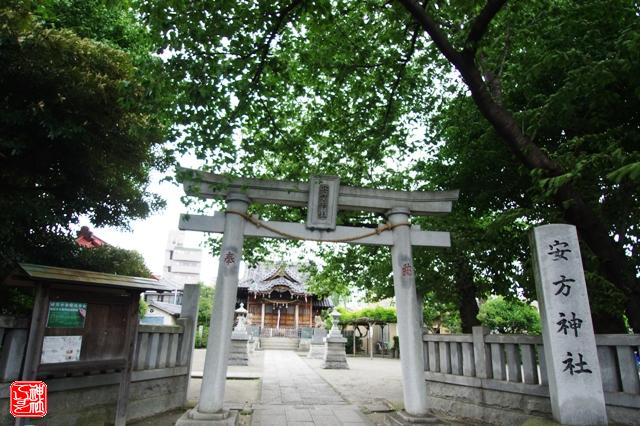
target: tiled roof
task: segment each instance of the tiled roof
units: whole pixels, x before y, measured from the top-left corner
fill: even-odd
[[[263,263],[254,268],[249,268],[245,276],[239,283],[239,287],[247,288],[249,292],[266,294],[271,292],[275,287],[282,286],[287,287],[293,295],[307,296],[312,294],[307,291],[305,283],[309,277],[305,274],[301,273],[297,265],[286,265],[282,264],[276,265],[269,263]]]
[[[87,226],[82,226],[81,230],[77,234],[76,243],[82,247],[87,248],[94,248],[99,247],[105,245],[109,245],[105,241],[94,235]]]

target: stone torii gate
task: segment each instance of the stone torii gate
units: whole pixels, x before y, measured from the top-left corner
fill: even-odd
[[[428,416],[422,335],[421,301],[417,300],[411,246],[450,247],[450,236],[448,232],[423,231],[409,223],[409,215],[437,215],[451,212],[452,204],[458,197],[458,191],[426,192],[370,189],[341,186],[337,176],[314,176],[306,183],[228,177],[194,170],[182,169],[184,187],[186,194],[205,198],[224,198],[226,202],[226,213],[216,212],[213,216],[181,215],[179,228],[183,230],[224,233],[223,237],[202,382],[199,404],[183,416],[177,424],[187,425],[204,424],[234,424],[233,415],[223,409],[224,393],[239,272],[244,236],[275,238],[289,238],[317,241],[391,246],[394,291],[396,299],[404,403],[406,414],[414,419]],[[248,205],[253,203],[308,207],[307,220],[305,224],[261,220],[247,214]],[[389,221],[376,228],[336,226],[337,210],[345,210],[384,213]]]

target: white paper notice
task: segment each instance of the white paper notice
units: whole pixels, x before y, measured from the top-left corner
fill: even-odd
[[[57,363],[78,361],[80,357],[80,353],[82,340],[82,336],[44,336],[41,359],[41,364]]]

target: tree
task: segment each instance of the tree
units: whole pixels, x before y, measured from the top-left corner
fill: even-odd
[[[506,299],[501,296],[496,296],[491,298],[481,305],[478,317],[481,323],[492,331],[497,333],[526,334],[540,334],[541,330],[540,317],[537,310],[533,307],[517,299]]]
[[[74,239],[66,236],[49,235],[49,239],[43,247],[48,248],[48,250],[33,249],[30,253],[29,261],[40,264],[121,275],[139,277],[151,277],[151,273],[147,267],[141,254],[135,251],[108,245],[94,248],[85,248],[78,245]],[[30,314],[33,304],[33,294],[32,289],[25,289],[0,286],[0,298],[3,302],[0,306],[0,313],[8,315],[25,315]],[[141,318],[146,312],[146,307],[141,299],[140,312]],[[6,266],[14,268],[8,272],[14,272],[17,267],[12,261]]]
[[[344,2],[290,0],[265,3],[244,2],[197,5],[189,2],[143,1],[142,14],[171,55],[168,61],[174,82],[184,94],[178,113],[188,132],[182,149],[193,148],[201,158],[208,157],[210,170],[302,180],[313,173],[339,173],[344,183],[403,189],[431,189],[439,187],[430,174],[420,174],[420,163],[450,141],[452,121],[443,133],[431,121],[440,113],[451,114],[456,104],[472,105],[474,113],[490,124],[486,147],[497,160],[508,159],[491,176],[502,176],[501,183],[514,175],[523,186],[507,186],[498,203],[482,205],[479,218],[503,217],[512,208],[530,208],[520,220],[525,226],[553,218],[575,224],[595,263],[590,272],[621,294],[633,329],[640,329],[640,290],[637,257],[637,184],[639,166],[637,119],[638,32],[638,6],[630,2],[591,0],[576,5],[566,2],[516,2],[505,7],[506,0],[489,0],[485,2],[417,2],[413,0]],[[347,224],[372,222],[374,215],[350,214],[340,217]],[[476,263],[469,252],[457,262],[462,265]],[[458,129],[470,125],[487,128],[475,122],[456,121]],[[273,218],[284,214],[282,208],[268,212]],[[500,194],[502,187],[488,189],[489,194]],[[465,209],[473,216],[473,199]],[[534,201],[521,207],[522,198]],[[483,269],[474,265],[474,276]]]
[[[157,91],[163,74],[144,74],[158,69],[159,61],[151,57],[149,39],[135,19],[128,2],[100,2],[105,13],[91,16],[55,13],[83,2],[50,1],[31,8],[30,2],[15,2],[0,9],[0,91],[3,95],[0,104],[0,206],[1,274],[11,271],[13,261],[36,261],[43,258],[53,259],[52,265],[67,253],[56,249],[60,246],[68,246],[68,224],[77,222],[79,215],[87,215],[95,225],[125,226],[131,218],[143,218],[163,204],[160,199],[146,190],[152,168],[165,169],[168,158],[161,147],[170,136],[166,114],[170,103],[169,91]],[[99,31],[107,26],[106,21],[113,28],[137,28],[124,48],[119,45],[120,40],[106,40]],[[82,29],[72,25],[65,27],[69,18],[85,24]],[[110,19],[116,15],[129,18],[114,26]]]
[[[627,299],[627,311],[634,329],[640,329],[640,286],[638,282],[638,269],[628,257],[618,229],[612,230],[612,223],[606,223],[598,211],[601,191],[590,190],[584,184],[608,186],[602,179],[602,170],[591,181],[580,179],[585,174],[583,169],[606,165],[605,176],[615,178],[621,189],[630,184],[631,172],[637,169],[637,153],[630,142],[637,139],[637,127],[633,123],[638,110],[636,96],[635,107],[623,107],[624,116],[610,124],[590,126],[597,129],[607,149],[616,149],[619,157],[605,162],[600,154],[607,151],[597,150],[595,155],[580,146],[585,140],[584,130],[554,122],[557,132],[551,140],[536,140],[536,123],[529,132],[519,122],[502,96],[505,78],[500,75],[500,53],[504,54],[504,49],[495,49],[498,43],[505,44],[501,36],[485,40],[491,24],[505,4],[507,0],[488,0],[459,34],[446,34],[437,19],[447,21],[446,16],[430,5],[425,9],[413,0],[399,0],[414,19],[429,35],[437,49],[459,73],[471,94],[474,104],[522,165],[535,173],[535,180],[546,186],[546,196],[559,207],[566,221],[575,225],[584,241],[597,258],[602,276],[623,292]],[[559,74],[563,79],[559,85],[537,94],[538,100],[531,99],[542,111],[542,119],[549,112],[562,113],[561,118],[580,118],[580,123],[585,124],[584,115],[596,115],[602,112],[629,88],[624,85],[628,77],[604,81],[589,81],[590,94],[577,90],[583,85],[575,83],[587,74],[587,78],[602,79],[623,64],[623,74],[637,67],[638,63],[630,54],[629,48],[637,48],[640,41],[635,35],[638,29],[637,6],[624,2],[608,3],[608,14],[601,14],[602,2],[584,2],[579,9],[581,19],[573,28],[570,35],[581,37],[582,47],[595,47],[575,61]],[[559,22],[567,23],[576,16],[576,9],[561,2],[556,2],[551,13],[565,19]],[[597,103],[590,101],[593,90],[610,92],[610,97]],[[547,34],[528,33],[527,45],[539,43],[538,48]],[[514,6],[510,9],[516,15],[530,14],[536,10]],[[556,98],[567,94],[570,101],[579,102],[579,108],[573,108],[565,100],[558,102]],[[566,48],[545,50],[544,55],[548,58],[550,53],[567,54]],[[502,28],[507,28],[510,17],[503,17]],[[631,140],[617,140],[620,135],[631,135]],[[490,52],[495,55],[489,59],[484,59]],[[606,48],[615,48],[612,56]],[[549,148],[556,148],[552,155]],[[595,65],[596,71],[588,70]],[[557,38],[550,43],[555,46]],[[624,240],[628,237],[624,229]]]
[[[198,326],[202,325],[208,328],[210,323],[211,314],[214,298],[215,291],[214,287],[208,286],[202,283],[199,283],[200,291],[198,306],[198,315],[197,324]]]
[[[74,268],[121,275],[139,277],[151,277],[151,272],[147,267],[142,256],[139,252],[108,245],[89,249],[84,248],[80,248],[70,255],[70,260],[60,265],[61,266],[70,267]]]
[[[215,289],[214,287],[199,283],[200,291],[198,306],[198,312],[196,328],[198,329],[198,333],[196,337],[196,348],[206,348],[207,344],[211,317],[212,309],[214,303]],[[202,326],[202,335],[199,331]]]
[[[513,294],[520,288],[528,298],[536,298],[529,272],[515,261],[526,257],[528,249],[524,225],[515,220],[518,216],[506,215],[502,218],[488,217],[475,217],[459,207],[456,212],[436,220],[419,218],[413,220],[425,229],[445,229],[452,232],[454,248],[445,250],[422,247],[415,247],[413,251],[416,286],[419,294],[424,296],[425,306],[436,307],[440,318],[455,318],[463,332],[470,333],[473,326],[479,324],[477,319],[478,309],[477,299],[492,293]],[[323,247],[320,254],[327,263],[320,272],[317,267],[311,269],[310,289],[323,295],[336,291],[347,295],[353,286],[364,291],[370,300],[375,301],[393,296],[393,282],[389,248],[360,246]],[[450,324],[456,331],[459,326]]]

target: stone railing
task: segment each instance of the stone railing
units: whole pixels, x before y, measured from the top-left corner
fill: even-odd
[[[487,334],[488,330],[482,327],[474,327],[472,334],[450,335],[424,334],[425,379],[429,382],[441,384],[443,386],[432,386],[429,392],[436,408],[445,406],[439,399],[459,400],[458,409],[471,414],[473,409],[470,404],[486,406],[492,402],[508,410],[519,410],[525,413],[550,417],[549,390],[541,336],[527,335],[505,335]],[[635,356],[640,348],[640,335],[596,335],[604,392],[610,419],[625,424],[630,415],[640,416],[640,378]],[[484,392],[461,392],[461,388],[454,390],[455,386],[488,391]],[[489,416],[483,420],[498,424],[502,423],[497,412],[495,418]],[[504,415],[505,424],[514,421],[513,417]],[[512,398],[504,397],[505,393],[522,396]]]

